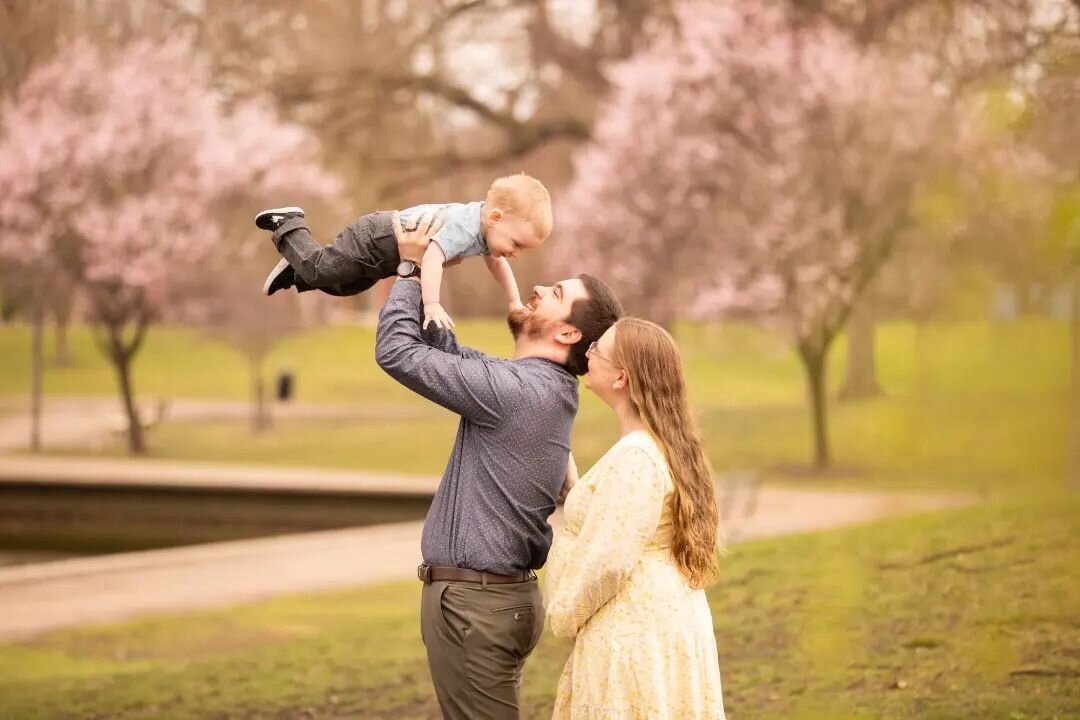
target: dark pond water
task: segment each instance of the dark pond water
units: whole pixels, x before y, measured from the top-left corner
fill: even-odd
[[[0,486],[0,567],[76,557],[389,523],[423,519],[431,499],[424,497],[317,492],[121,487],[67,486],[6,483]]]

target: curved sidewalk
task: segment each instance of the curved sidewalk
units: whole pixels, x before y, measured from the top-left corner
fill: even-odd
[[[112,622],[145,615],[233,605],[275,596],[415,578],[422,522],[393,524],[56,561],[0,569],[0,640],[16,640],[60,628],[98,622]],[[42,482],[71,482],[82,472],[87,479],[96,476],[118,483],[162,483],[237,484],[243,487],[394,493],[432,493],[437,478],[316,470],[146,462],[2,458],[0,476],[10,479],[32,472]],[[725,521],[731,541],[816,530],[867,521],[894,514],[924,511],[969,503],[971,498],[954,496],[817,491],[765,488],[758,494],[754,515]],[[561,526],[561,511],[552,516],[552,525]]]
[[[436,477],[383,472],[281,467],[220,463],[180,462],[165,460],[118,460],[81,458],[25,457],[0,455],[0,485],[31,482],[46,484],[146,487],[177,487],[197,489],[256,490],[433,496],[439,481]]]

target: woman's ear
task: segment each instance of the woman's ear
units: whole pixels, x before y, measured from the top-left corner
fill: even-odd
[[[628,375],[625,369],[619,370],[619,373],[613,383],[613,388],[618,390],[623,388],[627,386],[629,381]]]

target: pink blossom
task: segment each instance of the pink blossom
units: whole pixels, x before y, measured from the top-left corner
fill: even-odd
[[[678,27],[612,71],[613,90],[600,112],[592,139],[574,158],[575,180],[558,202],[558,253],[564,270],[598,272],[616,285],[634,311],[669,319],[685,308],[690,315],[749,314],[780,319],[799,337],[841,316],[878,264],[877,256],[909,214],[909,198],[940,131],[945,105],[933,94],[929,80],[914,65],[859,46],[830,26],[793,22],[782,6],[685,0],[677,5]]]
[[[121,308],[153,317],[164,303],[176,300],[174,292],[221,239],[219,224],[222,209],[237,198],[291,193],[293,197],[334,196],[341,190],[337,181],[320,167],[318,144],[307,130],[281,121],[263,104],[251,103],[230,109],[212,86],[208,65],[184,36],[162,42],[140,41],[114,52],[105,52],[86,40],[76,39],[47,64],[36,69],[0,111],[0,257],[6,262],[63,261],[72,275],[87,284],[100,313]],[[66,243],[74,252],[59,252]]]

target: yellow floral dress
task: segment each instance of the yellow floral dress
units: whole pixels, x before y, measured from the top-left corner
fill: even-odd
[[[722,720],[724,716],[718,658],[710,610],[703,590],[692,590],[674,562],[670,549],[672,533],[671,511],[672,479],[661,449],[646,431],[637,431],[622,437],[575,486],[565,502],[565,528],[553,545],[547,564],[545,591],[547,616],[555,636],[576,638],[574,648],[560,678],[553,717],[580,720]]]

